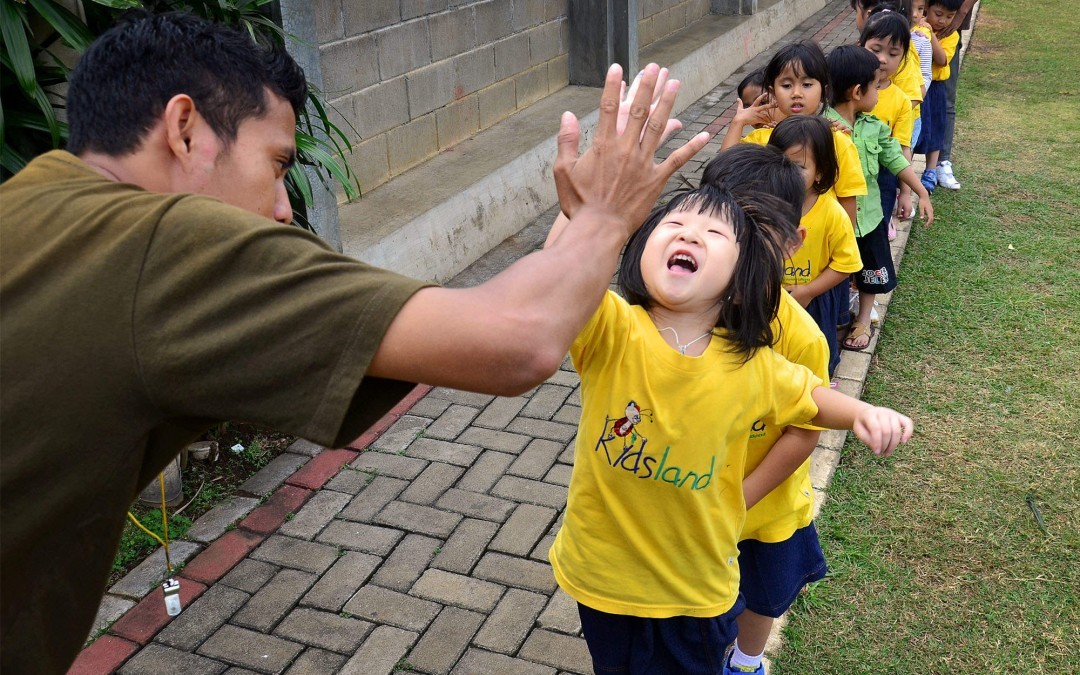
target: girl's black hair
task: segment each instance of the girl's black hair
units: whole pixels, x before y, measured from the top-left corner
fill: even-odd
[[[815,42],[808,40],[790,44],[783,47],[771,58],[764,70],[764,79],[766,90],[772,92],[776,81],[784,70],[790,66],[793,70],[796,76],[804,76],[820,81],[822,88],[822,101],[828,101],[831,97],[831,85],[825,55],[820,46]],[[817,112],[823,112],[823,106]]]
[[[882,11],[887,10],[899,13],[910,21],[912,17],[913,7],[911,0],[851,0],[851,7],[854,9],[862,9],[866,12],[868,17]]]
[[[748,360],[758,348],[772,345],[775,339],[770,325],[779,307],[786,251],[783,244],[797,236],[795,223],[790,216],[791,209],[780,200],[770,195],[743,188],[728,190],[705,183],[696,189],[680,193],[665,204],[653,210],[642,226],[627,243],[618,275],[620,293],[631,303],[649,309],[653,303],[641,271],[641,260],[648,239],[665,217],[674,212],[695,210],[699,213],[710,213],[731,223],[739,248],[739,255],[730,284],[719,301],[720,311],[715,327],[725,331],[734,351]]]
[[[897,12],[883,10],[869,16],[859,37],[858,44],[864,47],[869,39],[880,39],[892,44],[896,44],[902,46],[905,58],[910,47],[911,35],[911,25],[909,20]]]
[[[864,47],[853,45],[841,45],[831,51],[827,58],[831,77],[834,85],[833,95],[830,105],[834,106],[850,101],[849,93],[854,86],[859,85],[866,91],[873,83],[880,65],[878,57]]]
[[[750,86],[756,86],[760,88],[764,91],[766,89],[765,84],[764,72],[763,68],[758,68],[747,74],[739,83],[736,91],[738,98],[743,99],[743,93],[746,88]]]
[[[805,182],[801,168],[784,155],[780,149],[767,145],[758,145],[754,143],[741,143],[720,153],[705,165],[701,179],[703,184],[708,183],[722,189],[750,189],[777,197],[791,209],[788,218],[795,223],[799,222],[805,195]]]
[[[767,144],[785,151],[793,147],[802,146],[810,152],[820,178],[810,186],[817,194],[823,194],[833,187],[837,179],[839,171],[831,128],[827,121],[817,116],[795,115],[782,120],[774,129]]]

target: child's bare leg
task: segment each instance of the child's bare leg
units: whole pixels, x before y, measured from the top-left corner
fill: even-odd
[[[737,618],[738,628],[738,636],[736,641],[740,650],[749,655],[757,655],[763,653],[771,630],[774,619],[770,617],[758,614],[746,608]]]
[[[925,157],[926,161],[926,169],[933,169],[937,168],[938,158],[940,154],[940,150],[934,150],[926,153]]]
[[[859,293],[859,312],[851,325],[865,326],[868,331],[871,324],[871,312],[877,295],[860,290]],[[844,342],[845,346],[852,349],[862,349],[868,346],[871,337],[867,331],[866,335],[853,336],[849,335]]]

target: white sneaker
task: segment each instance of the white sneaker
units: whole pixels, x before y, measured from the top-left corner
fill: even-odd
[[[960,190],[962,185],[958,182],[953,173],[951,162],[947,160],[939,163],[936,169],[937,179],[938,185],[951,190]]]

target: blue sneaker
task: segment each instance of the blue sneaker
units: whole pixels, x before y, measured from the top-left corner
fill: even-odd
[[[744,670],[739,667],[732,666],[730,662],[730,654],[725,663],[723,671],[723,675],[767,675],[762,662],[755,670]]]
[[[932,193],[937,185],[937,175],[934,169],[926,169],[923,173],[920,181],[929,193]]]

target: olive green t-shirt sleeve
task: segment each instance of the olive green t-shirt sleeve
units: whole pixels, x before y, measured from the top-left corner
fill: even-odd
[[[179,200],[161,219],[148,246],[137,287],[132,325],[133,348],[143,382],[152,400],[167,416],[238,420],[261,424],[329,446],[340,446],[352,440],[399,401],[412,384],[363,376],[388,326],[406,300],[426,283],[366,265],[333,251],[316,237],[294,227],[284,226],[210,199],[194,196]]]

